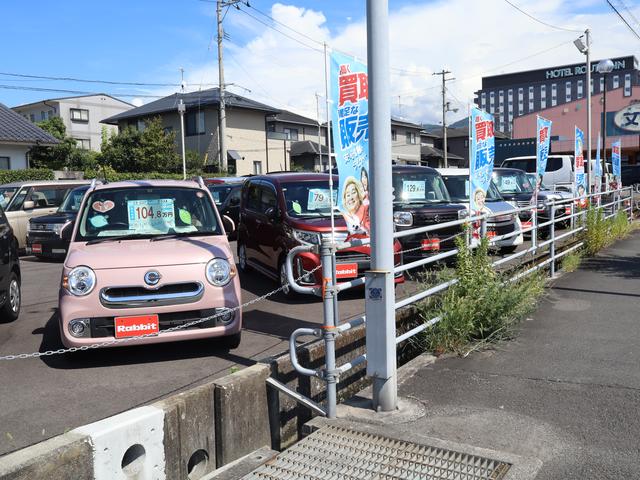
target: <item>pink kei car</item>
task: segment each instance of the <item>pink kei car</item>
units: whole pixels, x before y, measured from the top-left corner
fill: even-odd
[[[214,337],[221,337],[217,342],[224,348],[237,348],[241,338],[241,291],[233,257],[222,222],[209,191],[201,181],[131,181],[92,186],[86,193],[74,225],[69,225],[63,232],[71,241],[63,269],[59,300],[60,329],[62,341],[66,347],[77,347],[127,338],[145,336],[111,343],[115,345],[145,344]],[[175,328],[201,319],[207,320],[180,328]]]

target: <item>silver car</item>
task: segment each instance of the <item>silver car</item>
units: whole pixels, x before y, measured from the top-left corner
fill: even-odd
[[[489,237],[506,235],[517,231],[520,233],[505,239],[497,240],[494,244],[501,253],[513,253],[519,245],[523,243],[522,225],[513,205],[503,200],[496,187],[492,182],[489,187],[486,198],[486,207],[494,215],[487,220],[487,231]],[[459,168],[449,168],[445,169],[437,169],[444,181],[452,201],[464,205],[469,209],[469,169]]]

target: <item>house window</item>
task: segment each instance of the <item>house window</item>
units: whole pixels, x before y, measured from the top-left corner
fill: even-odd
[[[397,141],[397,131],[394,129],[392,129],[391,132],[391,137],[392,141]]]
[[[546,98],[546,85],[542,85],[540,88],[540,96],[541,100],[540,103],[541,109],[545,109],[547,105]]]
[[[416,134],[415,132],[407,131],[406,134],[406,143],[408,144],[415,145],[416,143]]]
[[[172,126],[168,126],[163,128],[164,134],[167,135],[171,134],[173,132],[173,128]]]
[[[580,79],[577,83],[577,99],[581,99],[583,96],[583,81],[581,80]]]
[[[85,109],[80,109],[72,108],[71,107],[70,112],[71,121],[80,122],[88,122],[89,120],[89,110]]]
[[[624,96],[626,97],[631,96],[631,74],[625,74],[624,81]]]
[[[572,98],[571,86],[571,82],[566,82],[565,85],[565,101],[567,102],[571,102]]]
[[[552,84],[551,89],[552,93],[551,104],[552,106],[556,106],[557,104],[557,84]]]
[[[10,168],[10,157],[6,157],[2,156],[4,157],[0,157],[0,170],[9,170]]]
[[[55,114],[54,110],[49,110],[48,113],[48,119],[50,119],[54,117],[55,115],[53,114]]]
[[[267,124],[267,131],[270,132],[276,132],[276,127],[275,123],[272,122]]]
[[[31,113],[30,115],[29,113],[29,118],[31,122],[35,122],[35,114]]]
[[[491,91],[493,92],[490,92],[490,108],[493,113],[495,101],[495,92]]]
[[[502,111],[504,104],[504,93],[501,89],[501,91],[499,91],[499,103],[500,111]]]
[[[41,116],[41,121],[45,121],[47,118],[45,110],[40,112]]]
[[[486,94],[484,91],[481,95],[481,107],[484,109],[486,106]]]
[[[287,140],[298,141],[298,129],[288,128],[284,128],[283,131],[284,135]]]
[[[136,128],[139,132],[143,132],[146,128],[146,124],[144,120],[140,119],[137,121]]]
[[[88,150],[92,149],[91,148],[90,139],[86,139],[76,138],[76,146],[81,149]]]
[[[261,175],[262,173],[262,162],[260,161],[254,161],[253,164],[253,173],[256,175]]]
[[[186,113],[185,117],[186,121],[186,136],[200,135],[205,133],[205,126],[204,111],[192,111]]]
[[[619,88],[620,84],[620,79],[618,75],[614,75],[613,78],[613,89]]]

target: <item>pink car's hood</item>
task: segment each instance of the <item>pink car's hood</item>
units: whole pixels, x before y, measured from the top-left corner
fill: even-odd
[[[105,269],[141,267],[155,267],[171,265],[204,264],[215,257],[227,258],[233,265],[234,261],[226,236],[216,236],[214,237],[197,237],[163,240],[152,242],[148,239],[132,240],[124,240],[120,242],[107,242],[90,245],[79,242],[72,243],[64,265],[68,268],[73,268],[80,265],[85,265],[95,270]]]

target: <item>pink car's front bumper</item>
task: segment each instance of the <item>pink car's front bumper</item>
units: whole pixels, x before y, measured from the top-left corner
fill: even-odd
[[[232,335],[240,332],[242,325],[242,309],[235,310],[234,319],[227,324],[214,326],[215,320],[170,332],[163,333],[164,329],[174,327],[186,322],[216,313],[216,309],[234,309],[241,304],[239,277],[236,274],[226,287],[215,287],[205,279],[205,265],[201,264],[156,267],[152,269],[159,272],[162,278],[156,289],[169,285],[198,284],[202,285],[202,292],[193,298],[169,299],[147,303],[143,306],[132,306],[135,302],[126,302],[119,298],[112,302],[106,301],[102,294],[105,288],[133,287],[139,291],[144,287],[151,295],[155,290],[144,285],[143,276],[152,268],[146,267],[138,267],[122,269],[106,269],[96,270],[96,285],[91,293],[83,297],[74,296],[61,287],[59,298],[59,318],[61,338],[65,347],[77,347],[116,340],[114,323],[115,318],[158,314],[160,326],[159,334],[143,338],[136,338],[108,345],[115,346],[149,344]],[[69,332],[69,321],[87,318],[90,326],[88,336],[76,337]]]

